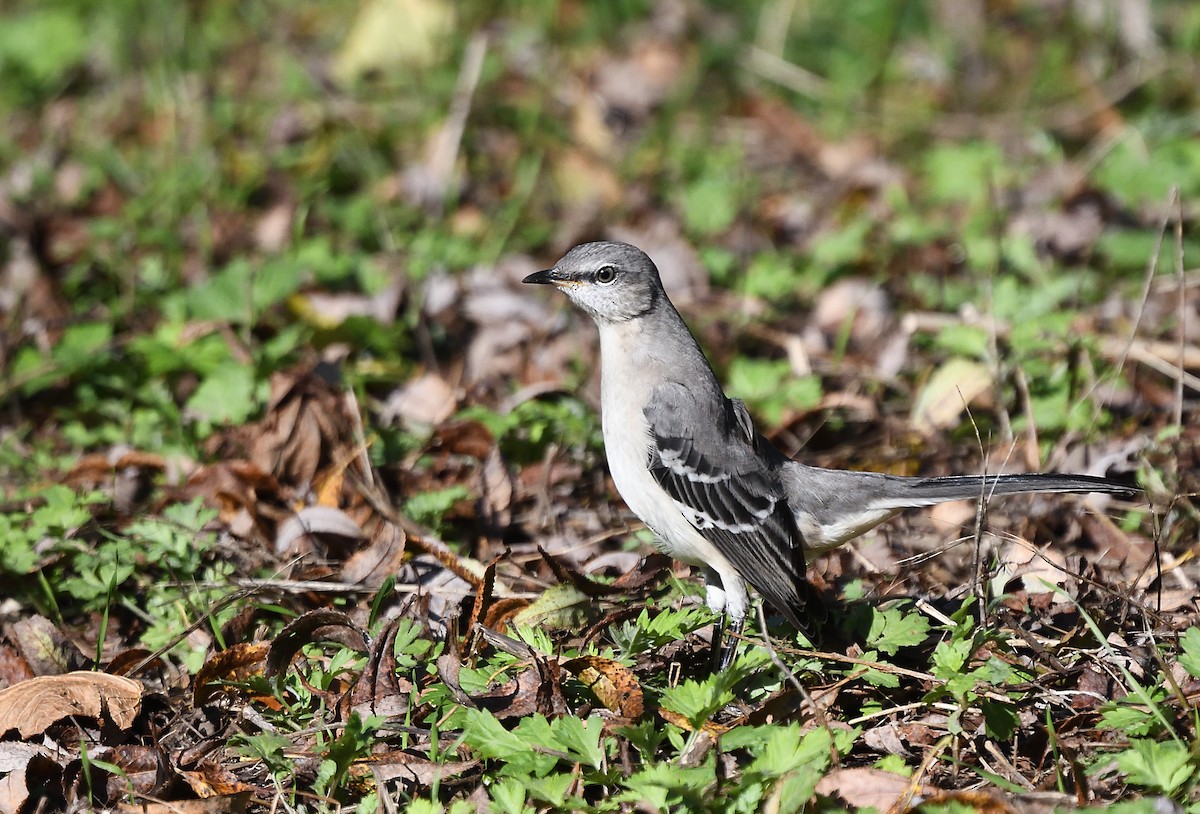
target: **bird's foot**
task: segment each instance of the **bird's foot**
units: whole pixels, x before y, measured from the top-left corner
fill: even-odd
[[[734,658],[740,642],[739,638],[744,627],[744,617],[729,620],[729,630],[730,636],[721,641],[721,637],[714,637],[713,646],[715,656],[719,652],[719,664],[716,670],[723,672],[729,668]],[[719,631],[723,633],[725,626],[725,617],[723,614]]]

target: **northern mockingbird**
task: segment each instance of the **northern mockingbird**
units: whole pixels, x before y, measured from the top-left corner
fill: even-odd
[[[555,285],[596,322],[600,337],[602,429],[607,458],[614,483],[631,510],[655,533],[665,554],[706,570],[706,603],[716,613],[727,612],[732,630],[740,631],[749,608],[746,581],[794,625],[805,630],[806,561],[843,544],[903,510],[954,500],[1033,492],[1132,494],[1131,487],[1099,477],[1049,474],[1012,474],[923,478],[810,467],[787,458],[756,431],[744,402],[726,397],[705,356],[663,289],[656,266],[644,252],[625,243],[597,242],[575,246],[552,268],[529,275],[522,282]]]

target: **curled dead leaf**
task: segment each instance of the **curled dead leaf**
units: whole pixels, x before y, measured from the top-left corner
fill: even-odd
[[[361,652],[369,651],[369,636],[344,613],[331,610],[315,610],[298,618],[285,627],[271,643],[266,661],[266,676],[272,677],[280,674],[286,670],[295,656],[304,645],[320,641],[332,641]]]
[[[407,536],[402,528],[396,524],[385,520],[374,523],[369,544],[352,554],[343,565],[340,579],[345,583],[361,585],[376,589],[390,576],[394,575],[399,569],[403,560],[406,548]]]
[[[395,652],[395,645],[401,617],[396,617],[390,621],[381,634],[372,642],[365,667],[351,694],[352,708],[364,717],[368,715],[401,716],[408,708],[410,695],[413,689],[411,682],[399,676]]]
[[[266,643],[239,643],[217,653],[204,664],[196,674],[193,691],[193,705],[198,708],[210,703],[233,692],[225,683],[242,681],[252,676],[262,674],[264,661],[270,649],[270,645]]]
[[[299,539],[306,536],[323,538],[332,537],[355,541],[362,540],[365,536],[360,526],[348,515],[340,509],[326,506],[309,506],[302,509],[283,523],[275,538],[275,550],[278,555],[283,556],[292,552]]]
[[[608,709],[625,718],[638,719],[644,714],[644,696],[641,686],[633,672],[628,668],[614,660],[588,655],[564,662],[563,667],[572,673],[595,694],[598,700]]]
[[[144,687],[140,682],[127,678],[101,673],[79,671],[64,675],[35,677],[0,691],[0,734],[15,728],[24,739],[40,734],[48,727],[65,717],[79,715],[110,723],[122,730],[130,727],[140,710]]]

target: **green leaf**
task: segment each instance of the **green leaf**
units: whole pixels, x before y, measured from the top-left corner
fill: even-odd
[[[682,198],[682,210],[684,221],[688,229],[703,237],[711,236],[724,231],[731,226],[736,216],[738,207],[737,190],[731,177],[711,175],[702,178],[685,188]]]
[[[1151,711],[1136,705],[1133,699],[1127,697],[1104,704],[1100,709],[1101,715],[1098,724],[1098,728],[1120,732],[1133,736],[1143,736],[1158,732],[1162,727]]]
[[[743,272],[730,275],[727,284],[748,295],[770,301],[779,301],[797,297],[807,276],[797,269],[796,258],[776,252],[755,255],[746,266]]]
[[[14,74],[30,86],[29,90],[38,95],[53,90],[53,86],[64,81],[67,73],[82,62],[86,56],[89,41],[86,29],[79,16],[66,8],[36,8],[21,14],[15,14],[10,10],[0,28],[0,76],[11,82]]]
[[[569,772],[560,772],[538,777],[527,777],[522,779],[530,795],[537,799],[550,803],[561,810],[574,811],[580,810],[580,801],[568,796],[568,792],[577,781],[577,776]]]
[[[1200,628],[1192,627],[1186,630],[1179,640],[1180,650],[1177,656],[1178,663],[1193,677],[1200,678]]]
[[[235,425],[244,423],[258,408],[255,392],[258,386],[253,366],[229,362],[216,369],[201,382],[187,403],[187,412],[210,424],[226,424]]]
[[[935,649],[933,656],[934,675],[942,679],[947,679],[962,672],[976,644],[970,639],[956,639],[940,642]]]
[[[924,156],[923,178],[930,198],[936,203],[963,203],[976,208],[987,204],[989,191],[996,187],[996,174],[1004,162],[999,147],[990,142],[977,141],[966,143],[947,142],[930,145]]]
[[[531,749],[521,737],[505,728],[490,711],[467,709],[467,722],[463,729],[464,741],[484,758],[505,759],[526,753]]]
[[[1192,779],[1195,771],[1187,749],[1182,743],[1173,740],[1162,742],[1145,739],[1135,739],[1130,741],[1130,748],[1115,755],[1118,766],[1126,775],[1129,783],[1169,795],[1173,795]]]
[[[502,772],[507,776],[545,776],[560,760],[553,755],[540,753],[533,749],[534,745],[557,751],[559,747],[544,716],[536,715],[523,719],[516,731],[509,731],[488,710],[462,709],[465,719],[463,727],[463,740],[485,759],[495,759],[503,762]]]
[[[594,769],[600,769],[605,759],[605,754],[601,744],[603,724],[598,716],[590,716],[586,722],[577,717],[567,715],[556,720],[553,726],[555,738],[565,751],[580,762]]]
[[[281,735],[265,731],[254,735],[238,734],[231,739],[230,744],[238,753],[250,759],[264,762],[273,774],[280,775],[289,774],[295,767],[283,752],[292,747],[292,742]]]
[[[721,676],[717,675],[703,682],[690,679],[665,692],[662,699],[662,706],[686,718],[693,727],[698,729],[719,709],[732,700],[732,693],[729,687],[719,680]]]
[[[405,502],[403,510],[406,515],[417,523],[439,529],[445,513],[458,502],[471,496],[471,491],[461,484],[442,489],[420,493],[412,496]]]
[[[980,704],[984,717],[986,734],[991,738],[998,741],[1010,741],[1020,726],[1020,718],[1014,705],[990,699],[982,699]]]
[[[824,728],[814,729],[802,736],[799,723],[786,726],[777,725],[763,728],[767,730],[765,738],[757,750],[758,754],[748,767],[748,771],[755,772],[771,777],[780,776],[804,767],[813,770],[819,775],[831,760],[831,738],[828,730]]]
[[[697,607],[686,607],[676,610],[668,609],[651,616],[647,610],[642,610],[637,619],[609,629],[616,647],[627,656],[635,656],[681,639],[707,622],[709,615],[707,611]]]
[[[894,689],[900,686],[899,676],[875,669],[868,669],[861,675],[861,679],[874,686]]]
[[[492,804],[492,810],[504,814],[523,814],[532,810],[526,806],[527,793],[525,782],[513,777],[507,777],[494,784],[488,789]]]
[[[822,234],[813,241],[808,253],[808,261],[817,268],[834,269],[860,262],[866,253],[868,236],[875,222],[869,217],[859,217],[835,230]]]
[[[765,653],[755,649],[739,657],[729,669],[714,674],[701,682],[689,679],[663,693],[661,701],[662,706],[686,718],[694,729],[698,729],[719,709],[733,699],[732,688],[768,658]]]
[[[1094,179],[1098,185],[1130,205],[1165,204],[1169,190],[1177,186],[1183,199],[1193,198],[1200,189],[1200,144],[1188,136],[1165,141],[1148,146],[1142,138],[1123,138],[1114,148],[1106,153],[1094,172]]]
[[[893,657],[900,648],[917,645],[923,642],[928,634],[930,626],[927,618],[918,612],[905,613],[897,607],[884,610],[873,609],[871,626],[867,636],[867,641],[870,646]]]
[[[820,378],[812,376],[795,377],[787,360],[767,360],[738,357],[731,361],[728,372],[728,388],[731,394],[741,398],[770,424],[775,425],[781,422],[786,410],[806,410],[819,404],[823,392]]]
[[[704,764],[698,767],[682,768],[672,762],[656,763],[626,778],[624,784],[628,790],[614,797],[613,802],[631,802],[637,804],[649,804],[654,810],[665,811],[675,806],[688,811],[702,811],[711,809],[704,803],[712,801],[710,790],[716,780],[711,754]]]
[[[98,357],[105,355],[112,341],[113,333],[112,324],[105,322],[91,322],[74,325],[67,328],[59,342],[53,349],[53,358],[66,372],[71,373],[90,368],[96,364]]]

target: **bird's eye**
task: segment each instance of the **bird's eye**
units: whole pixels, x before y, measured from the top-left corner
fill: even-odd
[[[598,283],[606,285],[613,283],[617,277],[616,269],[612,266],[606,265],[597,270],[595,278]]]

